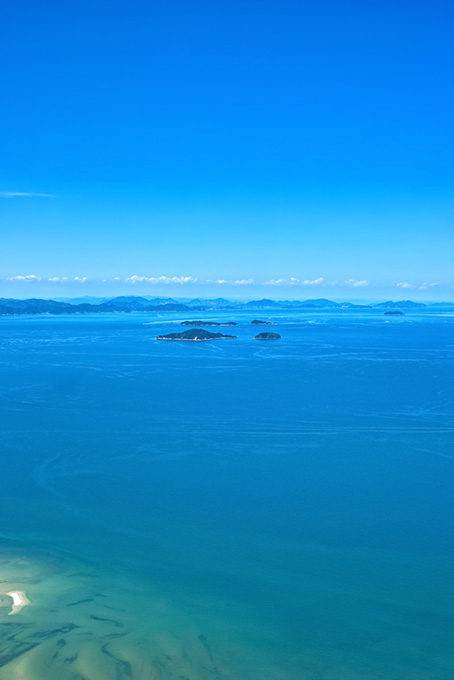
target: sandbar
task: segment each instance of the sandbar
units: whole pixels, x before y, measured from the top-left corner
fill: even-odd
[[[30,602],[26,595],[24,591],[16,591],[11,591],[6,594],[13,599],[13,603],[12,608],[8,615],[13,615],[18,613],[22,608],[30,603]]]

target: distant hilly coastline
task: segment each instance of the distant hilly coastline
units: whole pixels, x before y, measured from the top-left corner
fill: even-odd
[[[0,315],[18,315],[51,314],[61,315],[95,313],[130,312],[193,312],[251,310],[343,309],[393,309],[406,310],[431,307],[454,309],[454,303],[435,303],[428,305],[410,300],[381,302],[374,304],[366,305],[354,304],[350,302],[337,302],[326,299],[290,300],[280,300],[263,299],[245,302],[231,301],[223,298],[211,299],[194,299],[183,303],[172,298],[157,297],[153,298],[137,296],[120,296],[112,298],[94,298],[90,303],[88,298],[81,298],[70,300],[28,299],[24,300],[4,298],[0,298]]]

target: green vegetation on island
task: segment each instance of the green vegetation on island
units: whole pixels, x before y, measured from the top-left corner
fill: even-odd
[[[251,321],[251,325],[277,325],[276,322],[265,321],[256,319],[255,319]]]
[[[219,322],[199,320],[193,321],[184,321],[180,322],[180,325],[187,326],[239,326],[238,322],[231,322],[233,321],[225,322]]]
[[[261,340],[276,340],[281,338],[281,337],[278,333],[268,332],[263,332],[256,335],[254,339]]]
[[[199,328],[195,328],[179,333],[171,333],[155,337],[158,340],[193,341],[205,341],[217,339],[236,339],[236,336],[219,333],[215,333]]]

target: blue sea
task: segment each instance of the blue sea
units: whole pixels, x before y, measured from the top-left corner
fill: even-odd
[[[421,309],[390,318],[378,310],[342,310],[306,312],[260,312],[258,317],[278,323],[268,329],[249,325],[258,312],[210,312],[201,318],[238,321],[237,339],[195,343],[157,341],[156,335],[177,330],[184,315],[143,313],[67,316],[0,317],[1,466],[0,471],[0,680],[451,680],[454,676],[454,314]],[[24,593],[31,602],[11,616],[11,591]],[[264,329],[281,333],[279,341],[259,342],[253,336]]]

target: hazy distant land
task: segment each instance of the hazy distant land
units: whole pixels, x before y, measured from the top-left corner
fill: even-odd
[[[295,300],[276,300],[266,299],[247,301],[231,301],[223,298],[211,299],[195,299],[184,303],[171,298],[160,298],[133,296],[121,296],[112,298],[80,298],[69,301],[63,301],[48,299],[18,299],[0,298],[0,315],[54,314],[59,315],[97,313],[128,312],[188,312],[257,310],[340,309],[417,309],[431,307],[454,309],[454,303],[435,303],[428,305],[424,303],[408,300],[398,301],[386,301],[373,304],[355,304],[349,301],[337,302],[323,298],[319,299]],[[208,325],[206,321],[186,322],[191,325]],[[229,324],[223,323],[218,325],[234,325],[233,321]],[[214,321],[210,325],[217,325]]]

